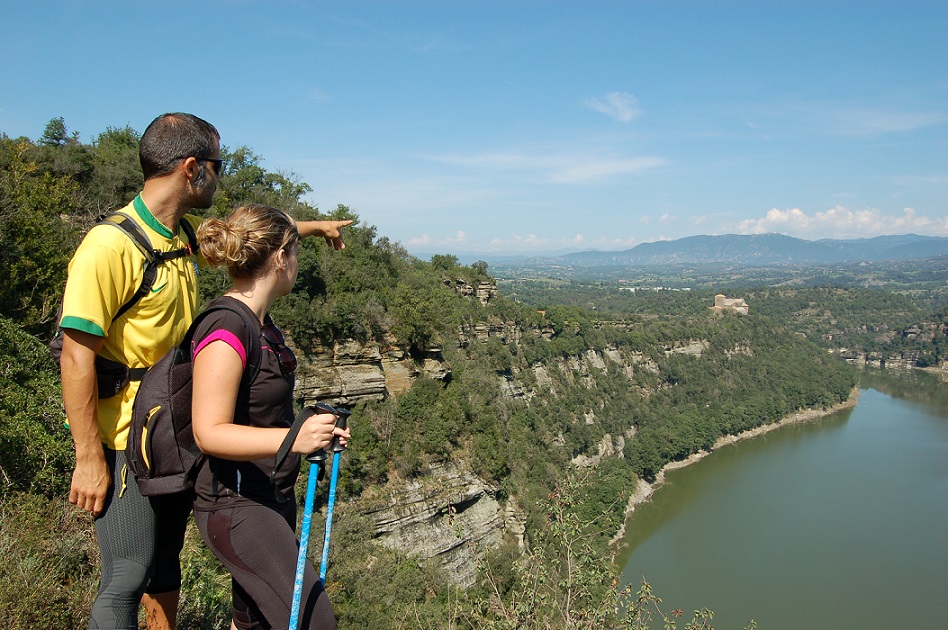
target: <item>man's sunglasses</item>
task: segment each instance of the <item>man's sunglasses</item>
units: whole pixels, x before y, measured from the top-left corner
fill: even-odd
[[[207,162],[211,164],[214,171],[217,176],[220,176],[223,170],[224,164],[224,159],[193,156],[195,160],[199,162]],[[175,158],[175,160],[182,160],[192,156],[180,156]]]
[[[267,323],[262,328],[262,334],[264,338],[271,346],[278,357],[282,374],[288,374],[293,373],[297,367],[297,360],[292,350],[285,345],[285,338],[282,332],[274,323]]]
[[[200,157],[196,157],[195,159],[200,162],[207,162],[211,164],[214,171],[217,176],[220,176],[223,170],[224,163],[223,159],[208,158]]]

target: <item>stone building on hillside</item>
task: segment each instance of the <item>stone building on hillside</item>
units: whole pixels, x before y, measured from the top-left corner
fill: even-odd
[[[713,311],[733,310],[741,314],[748,314],[749,310],[749,306],[743,298],[728,298],[723,294],[717,294],[715,297],[715,302],[714,306],[710,307]]]

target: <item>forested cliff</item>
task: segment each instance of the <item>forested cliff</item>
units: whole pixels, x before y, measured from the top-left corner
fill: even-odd
[[[672,300],[660,293],[639,296],[634,309],[603,309],[521,300],[497,288],[484,263],[464,266],[451,254],[418,261],[343,206],[329,215],[357,220],[346,232],[346,250],[335,252],[310,239],[301,246],[298,287],[273,310],[301,359],[296,396],[300,405],[320,400],[352,408],[353,440],[343,460],[328,587],[343,628],[537,627],[636,627],[631,619],[618,620],[610,541],[623,522],[627,498],[637,479],[652,480],[664,464],[710,447],[719,437],[776,421],[797,409],[834,405],[849,396],[855,377],[845,363],[766,315],[711,311],[714,296],[697,292]],[[107,130],[85,145],[57,118],[39,140],[0,138],[0,252],[6,277],[0,301],[0,550],[9,561],[0,566],[0,606],[8,628],[72,628],[81,626],[95,590],[96,549],[90,520],[65,503],[72,463],[71,439],[65,429],[57,376],[45,348],[71,252],[96,215],[127,203],[142,185],[136,166],[137,132],[128,128]],[[310,188],[290,174],[268,172],[250,149],[224,149],[227,164],[211,214],[223,214],[241,203],[256,201],[284,208],[297,218],[322,216],[303,199]],[[229,612],[229,579],[193,534],[186,552],[181,628],[224,628]],[[223,274],[209,270],[201,275],[203,299],[217,296],[227,284]]]

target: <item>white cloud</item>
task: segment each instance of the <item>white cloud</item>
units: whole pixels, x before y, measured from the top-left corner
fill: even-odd
[[[455,236],[446,238],[444,242],[447,244],[451,245],[464,244],[467,240],[466,235],[464,231],[458,230]]]
[[[615,175],[638,173],[665,165],[665,159],[648,157],[611,159],[588,156],[578,158],[574,163],[562,165],[559,169],[549,174],[552,181],[559,183],[573,183],[578,184],[591,183],[606,179]]]
[[[775,208],[768,211],[763,217],[742,221],[738,226],[737,232],[744,234],[758,234],[776,232],[806,238],[862,238],[893,234],[916,233],[927,235],[948,236],[948,216],[934,218],[918,214],[914,208],[903,208],[901,215],[886,214],[875,208],[854,210],[839,205],[825,211],[809,214],[798,208],[783,210]]]
[[[487,247],[487,251],[496,252],[521,253],[539,253],[572,252],[582,249],[592,249],[604,251],[612,251],[628,249],[642,242],[638,237],[624,237],[620,238],[603,236],[589,238],[581,234],[577,234],[573,237],[546,237],[531,233],[526,236],[515,234],[491,239]]]
[[[601,98],[596,97],[584,99],[584,105],[593,110],[604,114],[619,122],[628,122],[638,117],[641,113],[635,96],[625,92],[612,92]]]
[[[547,251],[563,249],[574,250],[577,243],[575,238],[553,238],[537,236],[534,232],[524,236],[515,233],[505,237],[495,237],[489,241],[488,250],[493,251],[526,252]]]
[[[431,245],[434,241],[428,234],[424,234],[419,236],[409,239],[404,243],[408,247],[425,247]]]
[[[605,251],[612,251],[629,249],[643,242],[639,238],[633,237],[628,237],[626,238],[600,238],[595,241],[594,246],[597,249]]]
[[[520,173],[522,177],[538,178],[544,181],[563,184],[588,184],[597,183],[619,175],[635,174],[664,166],[667,162],[664,158],[654,157],[626,157],[595,153],[582,153],[570,151],[559,153],[536,153],[500,152],[463,155],[448,155],[434,156],[429,159],[465,167],[487,170],[501,171],[507,174]]]
[[[858,110],[844,110],[837,113],[839,131],[844,134],[867,135],[910,131],[943,123],[948,120],[948,116],[942,113],[930,112],[914,112],[860,109]]]
[[[427,234],[422,235],[408,239],[404,244],[408,248],[420,249],[421,248],[438,248],[445,247],[449,248],[467,244],[467,237],[464,231],[458,230],[455,235],[442,238],[433,238]]]
[[[308,93],[308,98],[311,102],[322,103],[328,102],[331,100],[331,96],[329,94],[318,88],[311,88]]]

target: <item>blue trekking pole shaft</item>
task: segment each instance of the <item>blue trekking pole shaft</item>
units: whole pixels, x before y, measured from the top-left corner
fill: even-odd
[[[325,461],[326,455],[322,449],[306,457],[310,464],[304,509],[304,513],[301,525],[300,543],[297,562],[289,626],[289,630],[297,630],[299,623],[303,583],[307,559],[308,545],[320,462]],[[316,407],[321,413],[337,413],[330,406],[321,404]]]
[[[339,464],[341,453],[345,448],[339,444],[338,436],[332,442],[333,459],[330,484],[327,505],[327,512],[322,556],[319,576],[322,584],[325,584],[325,580],[327,572],[330,544],[330,540],[339,468]],[[347,420],[350,413],[345,410],[338,410],[339,414],[337,426],[344,430],[347,426]]]

